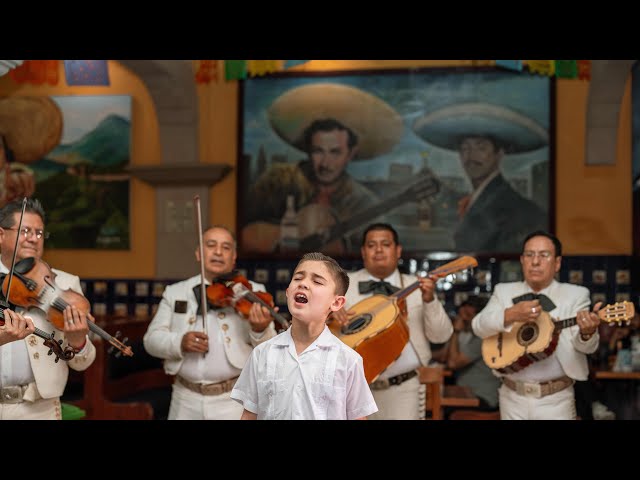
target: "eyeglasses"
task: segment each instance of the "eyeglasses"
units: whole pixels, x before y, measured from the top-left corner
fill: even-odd
[[[21,232],[25,238],[29,238],[33,235],[35,235],[37,239],[42,239],[40,238],[48,239],[50,235],[50,232],[39,229],[35,229],[35,230],[30,227],[22,227]],[[5,228],[5,230],[17,230],[17,228],[10,227],[12,228]]]
[[[528,260],[532,260],[537,256],[542,260],[549,261],[553,256],[552,252],[548,251],[541,251],[537,252],[533,251],[524,251],[522,255],[524,257]]]

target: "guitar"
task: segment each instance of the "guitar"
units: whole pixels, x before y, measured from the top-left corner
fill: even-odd
[[[329,255],[345,254],[346,250],[342,238],[351,231],[402,204],[411,201],[418,201],[437,194],[440,190],[440,181],[426,168],[420,174],[418,179],[404,190],[383,200],[379,203],[355,214],[343,221],[338,221],[327,206],[313,203],[306,206],[299,210],[296,215],[299,232],[300,242],[298,250],[306,252],[311,251],[320,251]],[[264,253],[276,252],[280,250],[280,226],[265,222],[255,222],[244,227],[241,234],[243,247],[249,251]]]
[[[557,346],[559,334],[562,329],[576,325],[576,317],[569,318],[564,320],[555,320],[543,310],[535,321],[523,322],[514,322],[511,332],[502,332],[484,339],[482,343],[482,353],[485,364],[503,374],[514,373],[523,369],[535,362],[546,358],[554,352]],[[636,315],[633,303],[625,301],[609,305],[598,311],[597,314],[601,321],[609,323],[620,323],[629,321]]]
[[[409,339],[409,331],[406,319],[407,313],[405,298],[419,287],[421,282],[417,281],[389,296],[381,295],[374,295],[359,302],[348,310],[356,313],[342,328],[337,322],[330,323],[329,327],[333,334],[360,354],[363,358],[365,374],[368,383],[372,383],[390,364],[398,358]],[[429,277],[433,279],[441,278],[456,272],[477,266],[477,260],[469,256],[463,256],[428,273]]]

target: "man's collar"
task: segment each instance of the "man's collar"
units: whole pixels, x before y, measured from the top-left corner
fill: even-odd
[[[367,270],[366,272],[370,280],[380,281],[381,280],[385,281],[393,285],[398,285],[400,284],[400,280],[399,273],[398,269],[396,268],[390,275],[382,279],[373,275]]]
[[[529,292],[541,294],[540,293],[548,294],[551,289],[555,287],[555,286],[558,282],[554,278],[550,284],[544,288],[539,291],[535,292],[531,286],[526,281],[524,282]]]
[[[473,191],[468,203],[465,210],[468,210],[491,182],[500,174],[500,170],[498,169],[490,175]]]

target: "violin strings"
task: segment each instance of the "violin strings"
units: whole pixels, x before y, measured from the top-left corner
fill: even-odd
[[[87,322],[89,329],[114,346],[122,351],[122,349],[127,346],[121,342],[114,337],[109,334],[92,321],[87,320]],[[69,305],[63,298],[57,297],[51,304],[58,310],[62,312]]]

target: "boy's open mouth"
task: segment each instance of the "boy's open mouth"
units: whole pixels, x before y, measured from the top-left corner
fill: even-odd
[[[294,299],[297,303],[301,303],[305,304],[308,303],[308,300],[305,294],[301,293],[297,293],[294,297]]]

